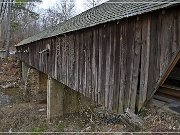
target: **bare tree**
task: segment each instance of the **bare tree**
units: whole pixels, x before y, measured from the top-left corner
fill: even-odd
[[[61,0],[61,4],[57,4],[59,3],[55,4],[57,5],[57,10],[61,12],[62,12],[63,20],[61,21],[65,21],[72,17],[74,14],[75,3],[74,0]]]
[[[24,36],[25,38],[27,34],[26,28],[30,26],[27,25],[32,25],[29,23],[33,22],[35,17],[31,17],[34,16],[38,16],[33,12],[33,8],[31,7],[35,6],[34,3],[27,3],[33,1],[31,0],[1,0],[0,5],[0,42],[0,47],[4,48],[5,45],[7,54],[8,57],[9,48],[11,47],[12,41],[14,41],[13,37],[14,37],[19,40],[23,39]],[[40,2],[40,0],[35,0],[32,2],[36,1],[36,2]],[[21,32],[24,31],[24,33]],[[3,34],[1,34],[1,33],[5,33]],[[21,37],[23,37],[22,38],[18,38]]]
[[[35,12],[34,11],[35,6],[34,3],[28,3],[27,5],[26,3],[26,8],[25,10],[19,9],[13,10],[12,14],[11,23],[12,36],[12,40],[16,42],[16,43],[23,39],[33,35],[34,34],[38,31],[39,31],[37,27],[39,26],[35,24],[37,24],[37,20],[39,19],[39,14],[38,14]]]
[[[4,17],[2,25],[3,35],[3,39],[1,43],[5,44],[6,52],[6,56],[8,56],[9,52],[9,48],[11,48],[11,45],[17,43],[25,38],[26,38],[35,34],[49,27],[56,26],[56,25],[65,21],[75,15],[75,4],[74,0],[59,0],[54,7],[52,7],[44,11],[40,11],[38,15],[35,11],[34,13],[36,6],[34,3],[27,3],[33,1],[37,2],[42,0],[12,0],[8,2],[6,6],[6,10],[3,10],[5,9],[1,7],[3,6],[0,2],[0,10],[1,10],[6,11]],[[3,0],[7,2],[9,0]],[[1,15],[2,17],[2,13],[1,11]],[[18,3],[15,2],[19,1],[18,2]]]
[[[50,8],[46,10],[42,13],[41,14],[41,22],[39,23],[42,23],[42,27],[43,29],[47,29],[49,27],[53,27],[65,21],[74,16],[75,12],[75,4],[74,0],[59,0],[55,5],[55,6]]]
[[[2,2],[0,4],[0,24],[1,24],[5,14],[8,2],[7,4],[7,0],[2,0]]]
[[[6,10],[7,4],[5,0],[2,0],[0,3],[0,49],[2,46],[2,32],[3,34],[2,29],[2,25],[1,24],[4,17],[4,14]]]
[[[104,0],[86,0],[85,5],[85,6],[87,9],[92,8],[100,4],[102,4],[100,3]]]
[[[11,4],[12,0],[10,0],[8,4],[7,18],[7,33],[6,46],[6,51],[5,58],[7,58],[9,54],[10,40],[10,31],[11,33],[10,29],[11,25],[10,27],[11,15],[12,2]]]
[[[58,23],[62,22],[63,18],[62,13],[58,11],[58,10],[53,7],[54,8],[50,8],[46,10],[42,13],[41,14],[41,19],[39,23],[42,23],[42,28],[43,30],[49,28],[47,27],[52,27],[57,25]]]

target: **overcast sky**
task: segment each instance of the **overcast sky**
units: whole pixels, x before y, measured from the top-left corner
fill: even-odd
[[[38,6],[41,8],[47,9],[49,7],[54,5],[57,1],[59,2],[62,0],[42,0],[43,2]],[[85,3],[82,3],[86,1],[84,0],[75,0],[75,5],[78,13],[82,13],[81,12],[85,11],[85,5],[84,7]],[[102,0],[102,2],[106,1],[108,0]]]
[[[48,7],[53,6],[56,2],[57,1],[61,1],[59,0],[42,0],[43,2],[38,6],[41,8],[47,9]],[[85,10],[83,2],[85,0],[75,0],[75,4],[78,11],[79,12],[81,12]]]

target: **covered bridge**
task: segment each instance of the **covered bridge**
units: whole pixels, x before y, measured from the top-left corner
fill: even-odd
[[[108,109],[118,113],[123,113],[125,109],[129,108],[133,111],[137,111],[141,109],[144,104],[149,100],[158,88],[166,79],[180,58],[180,5],[179,0],[155,0],[151,1],[147,0],[111,0],[94,8],[88,10],[51,29],[46,30],[36,35],[24,40],[16,45],[18,59],[44,73],[50,77],[66,85],[72,89],[81,93],[85,96],[90,98],[98,104],[103,105]]]

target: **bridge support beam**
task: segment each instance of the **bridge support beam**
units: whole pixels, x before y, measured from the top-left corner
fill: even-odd
[[[22,79],[25,83],[27,81],[28,71],[29,67],[30,68],[26,63],[22,62],[21,65],[21,71],[22,75],[21,73]]]
[[[86,109],[90,107],[95,105],[90,99],[75,91],[58,81],[49,76],[48,75],[37,70],[23,62],[22,63],[22,78],[25,83],[25,87],[24,91],[25,95],[25,99],[28,101],[36,100],[37,101],[43,101],[47,100],[47,114],[47,119],[50,120],[56,117],[59,117],[65,114],[75,113],[80,111],[81,110]],[[47,99],[46,98],[46,93],[47,95]]]
[[[80,93],[75,91],[71,89],[65,85],[57,81],[50,77],[48,77],[47,86],[47,116],[48,120],[50,120],[55,117],[64,115],[65,114],[75,113],[80,111],[81,110],[85,109],[90,108],[95,105],[89,98],[85,97],[81,94]]]
[[[61,116],[63,115],[63,94],[64,86],[57,81],[50,77],[48,77],[47,84],[47,119],[49,120],[54,117]]]

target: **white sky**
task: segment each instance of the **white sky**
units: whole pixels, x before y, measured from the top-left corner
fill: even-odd
[[[42,0],[43,2],[38,6],[41,8],[47,9],[48,7],[53,6],[56,2],[57,1],[61,1],[59,0]],[[85,0],[75,0],[75,5],[79,13],[80,12],[81,12],[85,10],[83,2]]]

